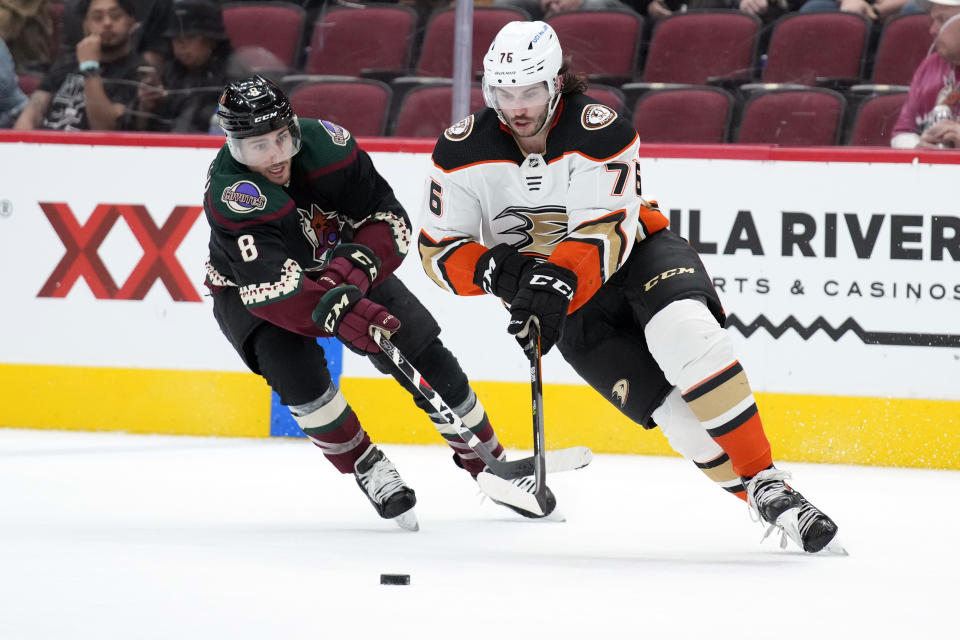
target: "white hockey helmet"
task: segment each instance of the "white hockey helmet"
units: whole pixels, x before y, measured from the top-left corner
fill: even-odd
[[[546,91],[544,96],[549,107],[547,123],[558,104],[562,87],[558,78],[563,59],[562,50],[557,35],[551,26],[541,21],[514,21],[505,25],[495,37],[484,59],[483,92],[486,104],[497,111],[503,121],[501,109],[507,107],[502,106],[496,88],[512,88],[544,83]]]

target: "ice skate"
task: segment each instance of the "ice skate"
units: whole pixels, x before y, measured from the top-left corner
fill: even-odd
[[[372,443],[355,464],[355,475],[357,482],[381,517],[394,520],[401,528],[411,531],[419,531],[419,525],[413,508],[416,503],[415,492],[407,486],[399,475],[393,463]]]
[[[504,479],[491,473],[486,467],[482,472],[477,475],[476,479],[483,494],[496,504],[506,507],[527,518],[538,519],[542,518],[557,521],[565,521],[563,515],[556,510],[556,498],[548,486],[546,490],[546,511],[541,510],[534,494],[535,486],[535,480],[531,475],[511,480]],[[504,453],[500,458],[505,461],[506,457]]]
[[[846,550],[836,541],[837,525],[827,516],[786,483],[792,477],[789,472],[771,468],[762,471],[750,479],[743,479],[747,492],[747,500],[752,519],[765,522],[768,526],[764,539],[777,529],[781,534],[780,548],[786,548],[788,538],[805,551],[811,553],[815,553],[825,549],[830,552],[846,555]]]

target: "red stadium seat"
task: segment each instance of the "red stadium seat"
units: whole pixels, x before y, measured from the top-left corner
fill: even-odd
[[[427,25],[415,74],[419,76],[452,78],[454,61],[454,43],[455,9],[436,11],[431,17]],[[512,21],[526,21],[530,19],[528,14],[518,9],[483,7],[475,7],[473,13],[472,51],[471,66],[472,72],[483,72],[483,57],[495,36],[503,26]]]
[[[375,80],[365,79],[352,79],[344,77],[331,77],[306,83],[295,88],[290,92],[289,97],[295,113],[299,116],[327,120],[342,126],[355,136],[381,136],[385,135],[392,92],[386,84]]]
[[[761,21],[755,16],[738,11],[715,10],[673,14],[657,22],[653,32],[643,74],[644,82],[655,82],[704,85],[709,77],[731,77],[738,76],[748,79],[752,76],[756,61],[757,44]]]
[[[633,122],[642,143],[685,143],[718,144],[726,141],[730,125],[734,101],[732,95],[723,89],[705,86],[654,90],[644,93],[638,100],[634,111]]]
[[[929,33],[930,19],[928,14],[900,15],[885,24],[874,57],[874,64],[871,80],[872,84],[880,84],[908,86],[914,73],[922,61],[928,54],[933,38]]]
[[[644,20],[640,15],[628,10],[567,11],[546,20],[556,31],[565,56],[571,56],[571,70],[593,76],[615,76],[625,82],[631,80],[635,74],[638,51],[641,43]]]
[[[839,78],[854,79],[862,77],[863,67],[868,43],[869,23],[865,17],[858,14],[838,12],[787,14],[774,24],[761,80],[765,83],[789,83],[813,86],[818,78]]]
[[[599,84],[591,84],[585,93],[589,97],[598,102],[612,108],[620,114],[621,116],[625,114],[626,108],[625,98],[623,92],[619,89],[615,87]]]
[[[453,89],[451,85],[435,86],[420,86],[409,90],[404,97],[393,130],[393,135],[399,137],[422,137],[435,139],[451,124],[451,116]],[[472,86],[469,109],[471,113],[485,106],[481,88],[477,84]]]
[[[904,89],[899,91],[873,95],[866,98],[860,103],[856,116],[853,123],[847,144],[855,146],[889,146],[893,128],[899,116],[902,107],[907,98],[908,92]]]
[[[825,146],[837,144],[846,107],[845,99],[838,92],[827,89],[811,87],[807,89],[779,89],[755,92],[744,105],[735,142],[773,144],[788,146]]]
[[[417,22],[417,13],[409,6],[394,4],[368,4],[355,7],[331,6],[315,24],[309,54],[303,71],[308,74],[329,74],[359,76],[366,70],[408,70],[413,40],[412,36]],[[372,34],[376,33],[376,45],[357,46]]]
[[[286,68],[291,69],[297,65],[305,21],[305,11],[300,5],[284,2],[239,2],[223,4],[222,13],[226,32],[234,49],[239,50],[249,47],[262,47],[275,56]]]

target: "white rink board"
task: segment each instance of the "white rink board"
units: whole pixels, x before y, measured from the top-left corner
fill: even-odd
[[[727,281],[722,297],[726,310],[748,323],[763,314],[775,327],[791,316],[804,328],[821,316],[834,328],[851,318],[866,332],[960,335],[960,257],[943,250],[940,261],[932,259],[933,215],[957,225],[960,207],[944,188],[955,180],[957,165],[844,162],[796,162],[647,158],[641,160],[645,193],[665,210],[678,210],[682,236],[689,237],[691,210],[700,210],[699,242],[717,243],[716,253],[703,252],[710,275]],[[175,206],[199,206],[207,167],[214,149],[0,143],[0,282],[8,311],[0,316],[0,363],[39,364],[238,371],[244,368],[216,327],[208,302],[176,302],[158,280],[142,300],[97,299],[81,278],[64,298],[37,297],[65,253],[64,245],[38,203],[65,203],[81,226],[101,204],[142,204],[161,228]],[[836,341],[820,330],[804,340],[792,329],[775,339],[763,328],[747,339],[732,331],[755,389],[768,392],[959,400],[960,348],[866,344],[850,331]],[[525,359],[505,332],[507,316],[497,302],[488,298],[457,298],[437,288],[423,273],[413,254],[398,273],[434,312],[444,329],[444,339],[474,380],[525,381]],[[417,224],[429,158],[426,154],[374,152],[373,159]],[[107,233],[97,254],[118,285],[122,285],[145,252],[122,218]],[[174,253],[197,293],[201,294],[207,230],[201,213]],[[817,256],[781,255],[782,212],[803,212],[817,227],[810,246]],[[749,211],[763,255],[742,248],[730,255],[722,255],[738,211]],[[867,229],[872,215],[882,216],[870,259],[857,258],[844,214],[854,214],[862,229]],[[919,224],[903,224],[903,249],[919,251],[919,260],[891,257],[892,216],[919,216]],[[552,352],[544,368],[547,383],[577,383],[580,379]],[[346,352],[344,376],[372,377],[380,375],[364,361]],[[825,227],[830,212],[836,213],[836,257],[825,257]],[[906,299],[907,284],[920,286],[921,299]],[[885,296],[870,296],[873,282],[884,285]],[[836,280],[838,295],[827,295],[823,284]],[[859,283],[863,295],[846,295],[852,282]],[[958,241],[947,228],[944,243],[955,248]],[[789,292],[797,280],[805,286],[803,296]],[[759,293],[757,280],[766,279],[770,291]],[[742,293],[735,285],[738,277],[746,279]]]

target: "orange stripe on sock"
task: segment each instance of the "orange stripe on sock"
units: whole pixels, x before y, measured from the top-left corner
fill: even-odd
[[[772,464],[772,458],[770,445],[765,433],[758,413],[753,415],[750,419],[733,431],[714,439],[729,456],[733,465],[734,471],[741,477],[754,475]]]

